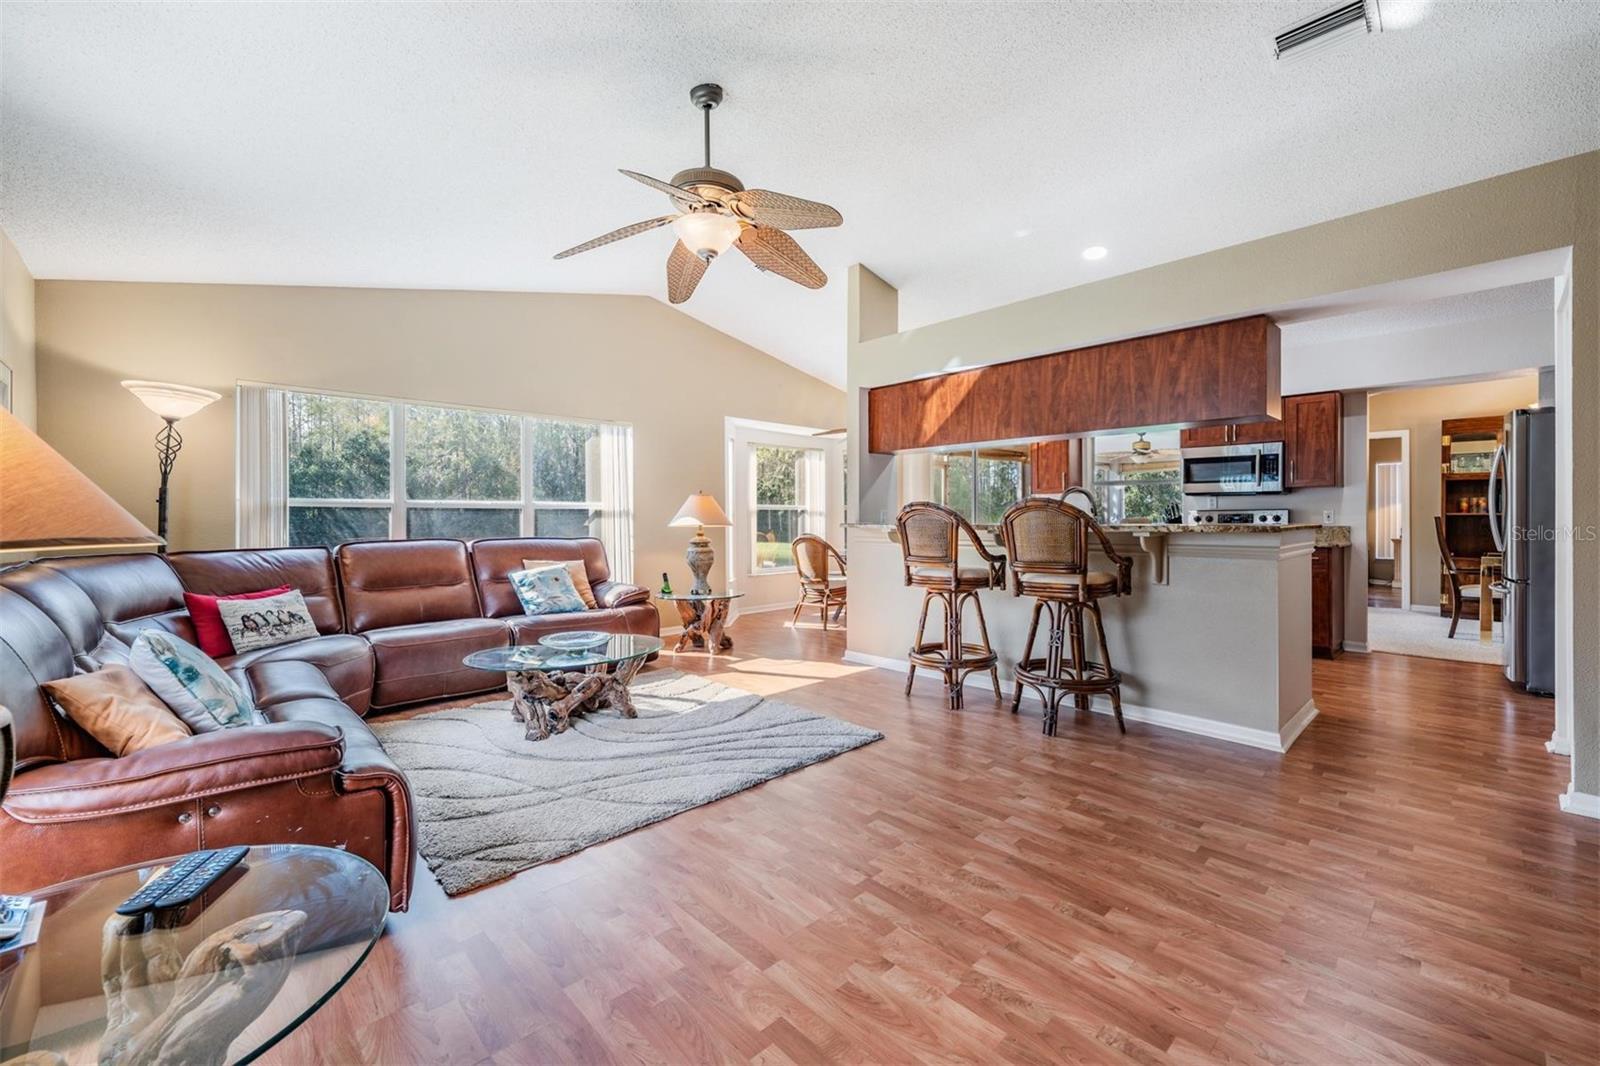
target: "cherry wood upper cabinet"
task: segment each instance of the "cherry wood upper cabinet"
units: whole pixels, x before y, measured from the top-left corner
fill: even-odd
[[[1281,410],[1279,391],[1280,335],[1277,324],[1260,315],[870,388],[868,396],[867,447],[873,454],[994,441],[1029,441],[1160,425],[1203,425],[1279,418]]]
[[[1031,486],[1033,492],[1041,494],[1058,494],[1078,480],[1075,471],[1079,468],[1082,443],[1077,440],[1052,440],[1035,443],[1029,446]]]
[[[1180,447],[1193,448],[1275,441],[1283,441],[1285,437],[1284,423],[1276,418],[1264,421],[1189,428],[1181,431]]]
[[[1342,485],[1343,461],[1342,418],[1342,395],[1336,391],[1283,397],[1283,420],[1287,473],[1285,487],[1289,489],[1337,486]]]

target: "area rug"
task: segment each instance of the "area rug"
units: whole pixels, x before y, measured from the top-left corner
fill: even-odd
[[[881,733],[678,671],[641,673],[631,689],[639,717],[630,720],[609,709],[578,716],[569,730],[538,742],[524,739],[524,726],[512,718],[509,699],[370,724],[384,748],[408,775],[415,805],[419,851],[448,894],[458,894],[883,738]]]
[[[1454,638],[1448,637],[1450,621],[1448,617],[1400,609],[1369,608],[1367,645],[1370,651],[1498,665],[1503,662],[1503,626],[1496,622],[1493,641],[1485,642],[1480,639],[1477,619],[1462,617]]]

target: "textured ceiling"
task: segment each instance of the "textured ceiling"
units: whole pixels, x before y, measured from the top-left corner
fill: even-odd
[[[1283,342],[1286,349],[1435,327],[1473,323],[1504,317],[1540,312],[1554,315],[1554,281],[1546,279],[1516,285],[1457,295],[1398,306],[1373,309],[1282,324]]]
[[[1388,2],[1388,30],[1277,70],[1268,53],[1271,34],[1325,0],[1274,3],[846,4],[5,4],[0,13],[0,219],[38,277],[663,293],[669,233],[659,231],[558,263],[554,251],[666,208],[665,200],[615,173],[622,166],[663,177],[699,161],[699,127],[686,90],[702,79],[722,82],[728,98],[714,118],[714,162],[756,185],[831,202],[844,212],[844,228],[798,235],[832,278],[818,293],[757,273],[737,254],[715,265],[685,311],[825,379],[844,380],[845,267],[862,261],[901,289],[902,327],[924,324],[1600,147],[1600,3]],[[1078,253],[1092,243],[1110,247],[1106,260],[1088,264]]]

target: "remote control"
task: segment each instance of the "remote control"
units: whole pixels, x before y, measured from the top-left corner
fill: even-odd
[[[136,916],[154,909],[156,900],[177,883],[183,880],[202,865],[214,852],[208,851],[199,851],[183,856],[160,874],[151,878],[138,890],[116,909],[117,914],[128,917]]]
[[[235,846],[210,852],[208,858],[197,868],[175,885],[170,885],[167,891],[156,900],[154,908],[159,910],[184,906],[198,897],[244,857],[249,851],[248,846]]]

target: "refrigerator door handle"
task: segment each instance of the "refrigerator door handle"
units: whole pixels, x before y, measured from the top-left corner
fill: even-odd
[[[1505,445],[1501,444],[1497,448],[1492,461],[1487,491],[1487,502],[1491,534],[1497,551],[1503,554],[1506,550],[1505,537],[1502,532],[1502,520],[1497,503],[1497,489],[1500,478],[1500,472],[1504,465],[1506,457]]]

